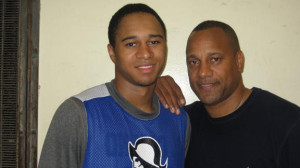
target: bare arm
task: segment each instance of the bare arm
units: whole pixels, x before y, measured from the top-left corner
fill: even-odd
[[[179,114],[180,112],[179,107],[185,105],[185,99],[181,90],[180,87],[179,87],[171,76],[164,76],[159,78],[158,79],[156,85],[155,92],[158,97],[164,106],[165,108],[169,108],[173,114],[174,113]]]

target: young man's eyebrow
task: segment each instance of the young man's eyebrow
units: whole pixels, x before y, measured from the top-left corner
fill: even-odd
[[[151,34],[150,33],[149,38],[153,38],[158,37],[164,39],[164,37],[162,35],[158,34]],[[121,41],[123,42],[130,39],[135,39],[138,37],[136,36],[130,36],[123,38]]]
[[[158,34],[150,34],[149,36],[150,38],[157,37],[164,39],[164,37],[162,35]]]
[[[134,39],[138,37],[136,36],[128,36],[130,37],[126,37],[120,41],[122,41],[122,42],[130,39]]]

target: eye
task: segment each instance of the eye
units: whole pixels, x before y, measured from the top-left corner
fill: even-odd
[[[130,42],[131,43],[127,43],[126,46],[131,47],[137,46],[136,45],[136,43]]]
[[[189,60],[188,63],[190,65],[199,65],[199,60]]]
[[[210,61],[210,62],[215,64],[220,62],[221,60],[221,58],[219,57],[212,57]]]
[[[149,45],[153,45],[158,44],[161,42],[159,41],[152,41],[148,42]]]

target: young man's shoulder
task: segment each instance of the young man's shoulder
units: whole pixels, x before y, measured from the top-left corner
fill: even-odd
[[[101,84],[85,90],[78,94],[73,96],[74,97],[82,101],[82,102],[90,100],[96,98],[98,98],[110,96],[110,94],[106,84]]]

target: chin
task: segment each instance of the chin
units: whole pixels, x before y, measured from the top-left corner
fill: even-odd
[[[199,95],[198,97],[200,101],[206,105],[215,105],[219,103],[219,97],[210,95],[207,95],[203,96]]]
[[[135,80],[135,82],[137,85],[144,86],[150,86],[155,84],[157,80],[158,76],[154,75],[149,76],[151,75],[147,76],[142,76],[135,78],[138,80]]]
[[[144,81],[142,82],[137,82],[138,85],[141,86],[145,87],[154,85],[156,82],[157,81],[148,82]]]
[[[143,87],[151,86],[155,84],[157,79],[153,79],[155,80],[140,80],[136,81],[136,84],[140,86],[145,86]]]

